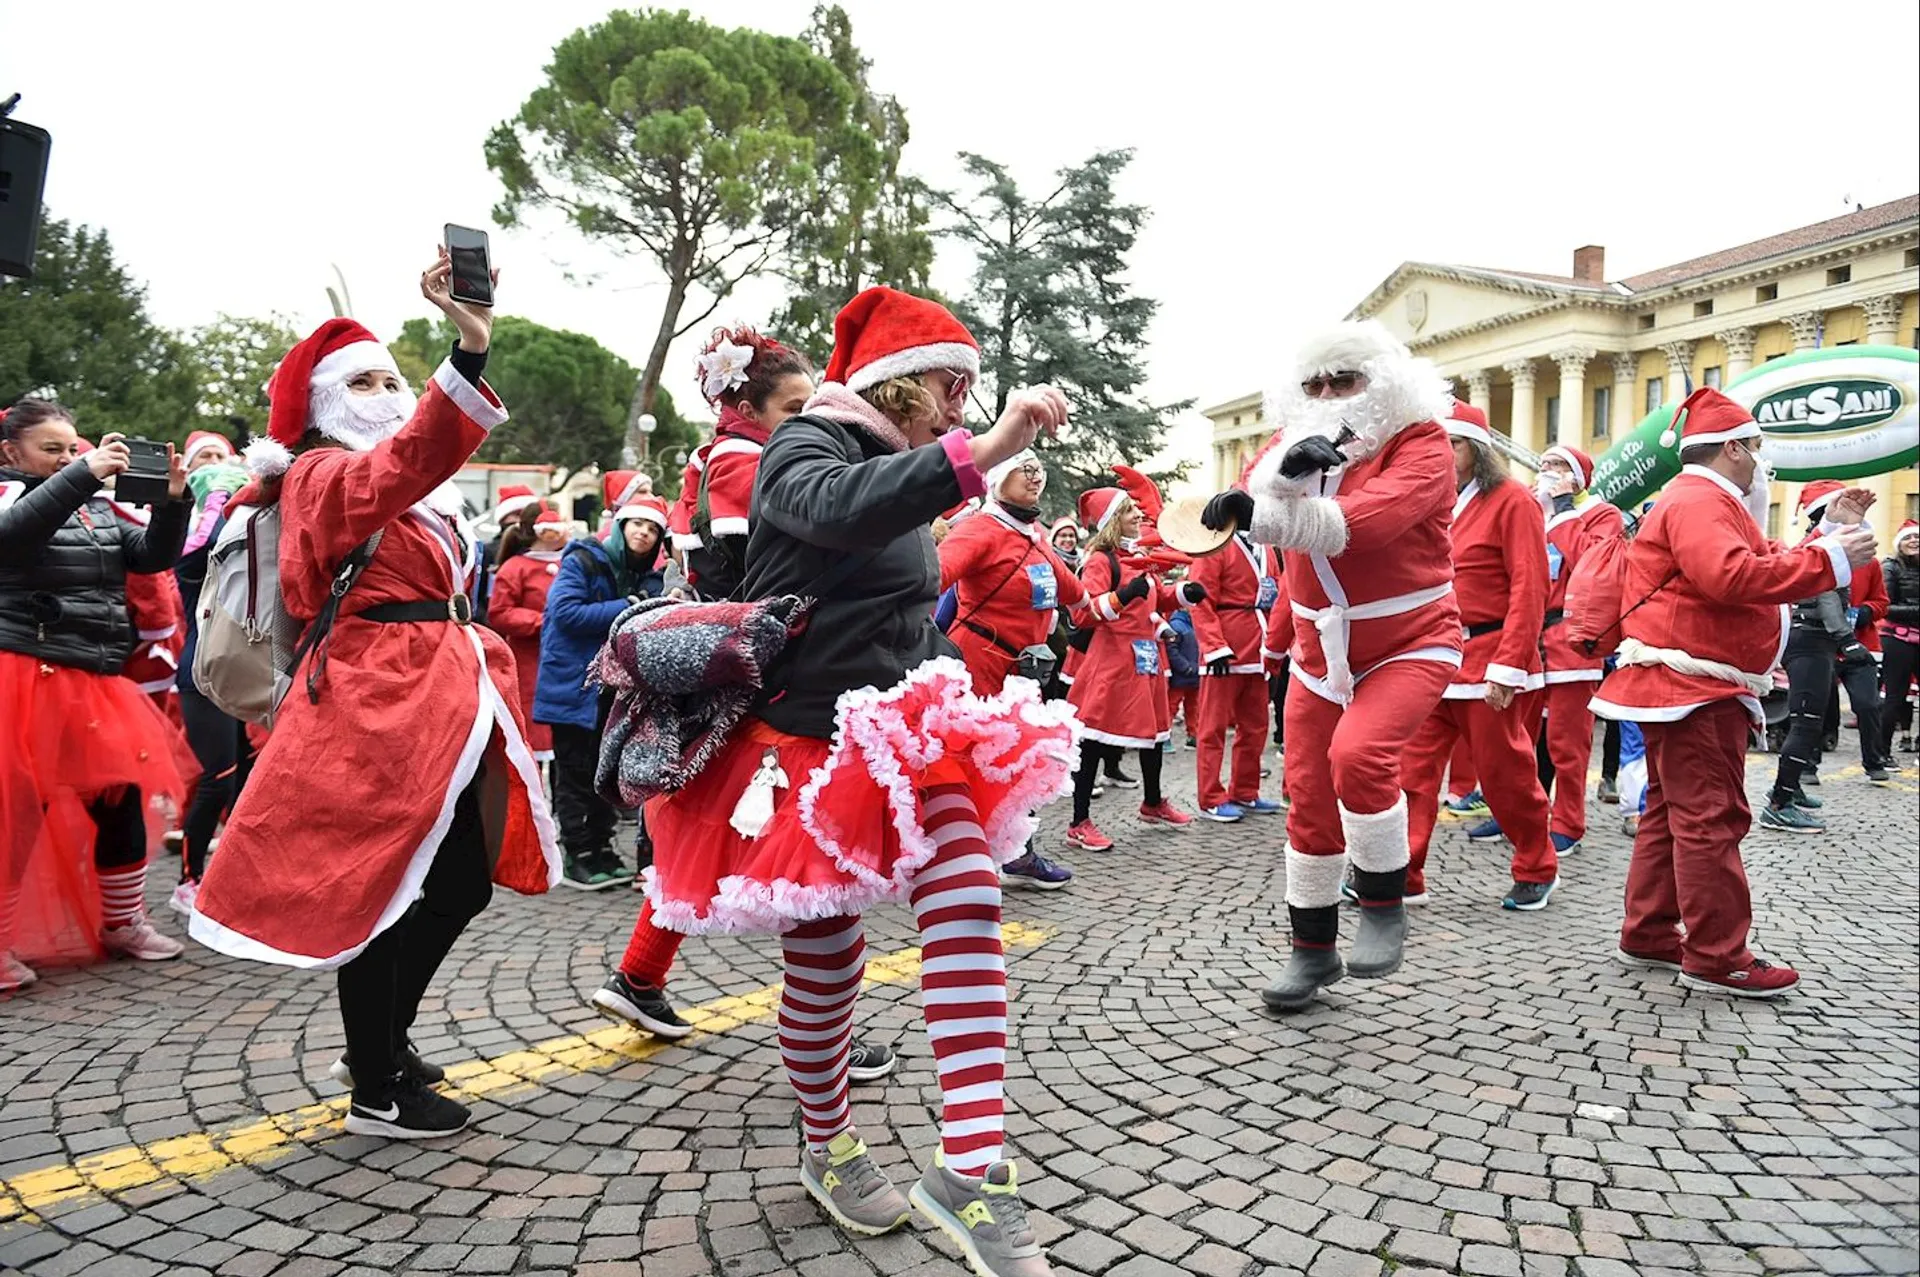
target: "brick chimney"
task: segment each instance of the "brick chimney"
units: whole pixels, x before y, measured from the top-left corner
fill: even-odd
[[[1575,249],[1574,256],[1573,277],[1578,280],[1598,284],[1605,282],[1604,267],[1605,250],[1603,246],[1590,245]]]

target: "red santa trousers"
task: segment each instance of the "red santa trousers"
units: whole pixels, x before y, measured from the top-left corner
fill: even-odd
[[[1516,882],[1547,883],[1557,878],[1557,858],[1550,840],[1548,799],[1539,782],[1531,725],[1537,714],[1537,693],[1521,693],[1505,711],[1495,711],[1482,698],[1442,700],[1408,743],[1402,765],[1402,777],[1409,805],[1410,868],[1406,892],[1413,895],[1425,890],[1424,866],[1438,809],[1443,772],[1458,740],[1467,742],[1482,794],[1494,819],[1514,847],[1511,870]]]
[[[1216,808],[1228,801],[1249,801],[1259,796],[1261,756],[1268,737],[1268,693],[1264,674],[1203,675],[1199,691],[1199,726],[1196,737],[1199,804],[1205,808]],[[1220,779],[1228,727],[1234,730],[1230,786],[1223,787]]]
[[[1750,966],[1751,901],[1739,845],[1752,826],[1751,811],[1745,791],[1745,753],[1751,724],[1746,710],[1734,699],[1712,702],[1673,722],[1643,722],[1648,778],[1646,802],[1626,884],[1626,913],[1619,946],[1630,953],[1682,961],[1685,971],[1716,976]]]
[[[1456,671],[1451,665],[1425,660],[1401,660],[1382,665],[1360,678],[1351,703],[1344,707],[1321,697],[1298,678],[1291,680],[1284,709],[1285,738],[1290,744],[1284,778],[1290,805],[1286,830],[1291,851],[1305,857],[1341,857],[1347,848],[1341,810],[1364,816],[1388,812],[1401,804],[1401,760],[1405,743],[1425,719]],[[1314,907],[1338,904],[1341,871],[1336,863],[1328,874],[1316,874],[1311,885],[1292,881],[1297,864],[1289,864],[1288,903]]]
[[[1464,798],[1478,789],[1478,778],[1472,763],[1470,750],[1464,738],[1456,745],[1452,754],[1447,777],[1447,794],[1453,798]]]
[[[1545,714],[1544,729],[1548,755],[1555,771],[1550,828],[1577,842],[1585,835],[1587,824],[1587,775],[1593,746],[1594,714],[1588,706],[1597,685],[1593,680],[1550,683],[1542,691]]]

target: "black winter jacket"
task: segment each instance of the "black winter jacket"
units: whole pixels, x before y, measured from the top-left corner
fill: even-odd
[[[932,621],[941,576],[930,524],[964,498],[952,460],[937,444],[890,453],[860,430],[818,417],[793,417],[774,431],[762,454],[754,488],[746,557],[746,599],[815,594],[814,585],[847,555],[863,563],[849,580],[820,600],[771,673],[759,716],[779,731],[820,739],[832,736],[835,703],[843,691],[868,686],[890,688],[907,672],[934,656],[958,656],[958,651]]]
[[[1886,621],[1909,627],[1920,627],[1920,563],[1895,555],[1882,560],[1882,570],[1890,601]]]
[[[86,461],[76,460],[45,480],[0,468],[0,649],[25,654],[46,662],[102,674],[120,674],[136,643],[125,595],[126,575],[164,571],[173,567],[186,538],[192,505],[185,497],[156,506],[146,529],[130,526],[112,511]]]

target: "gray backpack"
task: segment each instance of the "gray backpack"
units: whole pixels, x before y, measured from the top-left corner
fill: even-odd
[[[382,533],[378,532],[354,550],[337,570],[326,606],[303,636],[301,623],[287,612],[282,599],[279,570],[281,523],[278,503],[265,506],[231,506],[210,554],[198,608],[196,649],[192,674],[196,686],[217,708],[237,720],[271,726],[301,661],[329,632],[339,603],[371,558]],[[308,689],[317,701],[317,687]]]

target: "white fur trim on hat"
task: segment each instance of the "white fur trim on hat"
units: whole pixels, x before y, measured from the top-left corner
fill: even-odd
[[[387,371],[399,376],[399,370],[389,349],[382,343],[375,341],[358,341],[341,347],[322,358],[314,365],[309,384],[311,388],[320,388],[344,383],[354,376],[366,371]]]
[[[503,520],[512,515],[537,502],[539,498],[534,495],[525,495],[506,498],[497,505],[495,511],[497,517]]]
[[[1677,444],[1683,451],[1698,446],[1716,444],[1738,439],[1763,437],[1764,433],[1757,421],[1749,420],[1729,429],[1682,437],[1676,436],[1671,426],[1662,433],[1659,439],[1660,447],[1673,448]]]
[[[1468,440],[1488,448],[1493,447],[1490,432],[1472,423],[1449,418],[1442,420],[1441,424],[1449,437]]]
[[[253,439],[244,450],[242,456],[248,472],[257,478],[266,479],[282,475],[289,469],[294,457],[290,450],[269,436],[262,435]]]
[[[1542,459],[1553,458],[1563,461],[1569,468],[1577,481],[1577,490],[1587,489],[1592,477],[1571,450],[1562,445],[1556,444],[1547,448],[1542,454]]]
[[[997,494],[1001,482],[1028,461],[1039,462],[1039,457],[1030,447],[990,468],[985,477],[988,495]]]
[[[639,502],[635,502],[619,508],[614,515],[615,523],[635,519],[642,519],[655,523],[665,532],[668,522],[667,511],[655,505]]]
[[[849,372],[846,387],[851,392],[856,393],[895,378],[917,375],[943,369],[966,373],[976,379],[980,371],[978,351],[974,346],[961,342],[931,344],[904,349],[879,358]]]

